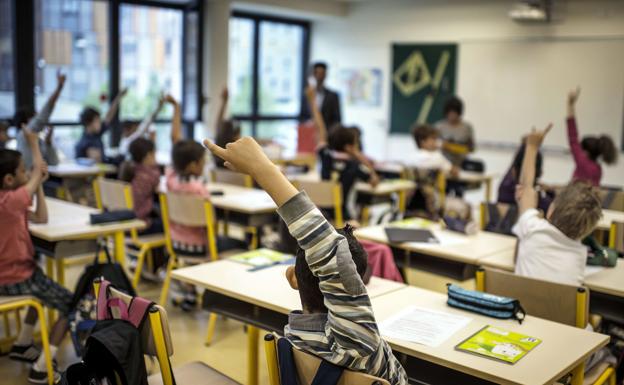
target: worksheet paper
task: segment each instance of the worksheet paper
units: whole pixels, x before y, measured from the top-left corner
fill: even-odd
[[[382,336],[392,338],[413,342],[432,347],[439,346],[454,334],[469,324],[472,319],[467,317],[413,306],[411,306],[380,323],[380,329]]]

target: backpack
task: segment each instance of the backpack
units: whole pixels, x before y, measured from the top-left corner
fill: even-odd
[[[91,329],[95,326],[96,314],[96,302],[93,290],[93,282],[98,278],[104,278],[110,282],[117,288],[133,296],[137,295],[136,294],[122,266],[112,260],[107,247],[98,243],[93,264],[86,267],[75,288],[72,303],[72,310],[69,316],[70,328],[70,333],[76,354],[82,356],[84,344],[90,333]],[[99,254],[102,249],[107,257],[107,262],[103,264],[99,262]]]

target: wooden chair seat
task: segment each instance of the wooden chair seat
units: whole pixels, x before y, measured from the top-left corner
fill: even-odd
[[[204,384],[217,385],[237,385],[239,383],[201,362],[195,361],[173,369],[174,374],[177,384],[184,385]],[[148,376],[148,385],[162,385],[163,383],[161,374],[159,373]]]

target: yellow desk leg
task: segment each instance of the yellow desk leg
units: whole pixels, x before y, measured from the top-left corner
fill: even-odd
[[[399,194],[398,197],[399,198],[398,205],[399,212],[403,215],[405,214],[406,210],[406,192],[405,190],[401,190],[398,194]]]
[[[577,367],[572,370],[572,378],[571,385],[582,385],[584,381],[584,372],[585,366],[584,362],[580,364]]]
[[[491,182],[492,182],[491,178],[488,178],[485,182],[485,202],[490,202],[491,196]]]
[[[64,259],[62,258],[57,258],[59,257],[55,258],[56,268],[56,279],[58,284],[62,286],[64,286]]]
[[[54,267],[55,263],[54,258],[46,256],[46,274],[49,278],[54,279]],[[50,325],[54,324],[55,316],[55,312],[52,308],[48,308],[48,324]]]
[[[114,234],[114,252],[115,258],[119,264],[123,267],[125,267],[125,235],[123,231],[119,231]]]
[[[368,224],[370,217],[369,207],[367,206],[362,207],[361,216],[362,225],[364,226],[368,225]]]
[[[247,325],[248,352],[247,363],[247,385],[258,385],[258,343],[259,331],[255,326]]]
[[[608,242],[609,248],[615,248],[616,246],[617,231],[617,227],[616,223],[612,223],[610,227],[609,233],[608,236]]]

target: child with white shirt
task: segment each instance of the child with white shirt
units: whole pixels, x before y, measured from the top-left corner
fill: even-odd
[[[519,218],[512,230],[519,238],[517,258],[515,272],[520,275],[567,284],[580,285],[583,281],[587,255],[587,251],[580,240],[591,233],[602,215],[601,201],[596,190],[588,183],[576,181],[571,183],[559,192],[547,211],[546,218],[542,218],[536,208],[538,200],[534,185],[537,154],[543,139],[553,125],[551,124],[542,131],[533,130],[527,137],[526,145],[519,184],[516,191],[516,198],[519,209]]]
[[[439,133],[435,128],[427,124],[418,124],[413,128],[412,133],[413,137],[419,151],[412,153],[406,161],[408,165],[419,169],[438,170],[448,173],[456,174],[458,170],[442,153],[439,143]]]

